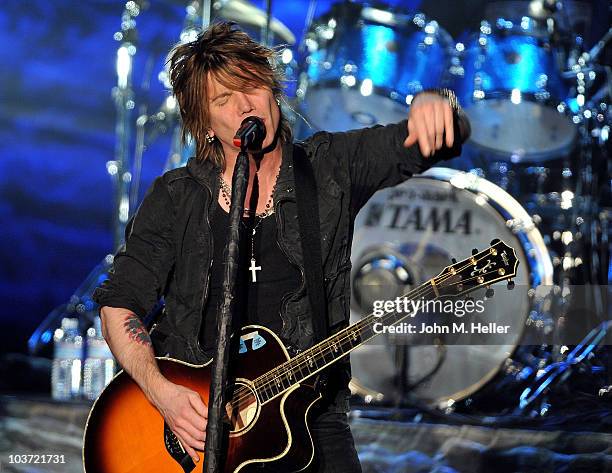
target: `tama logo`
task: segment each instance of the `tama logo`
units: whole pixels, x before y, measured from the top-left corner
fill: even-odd
[[[389,204],[373,203],[370,207],[365,219],[365,226],[382,226],[390,229],[423,231],[430,230],[434,232],[439,232],[468,235],[472,233],[472,216],[470,210],[459,211],[448,208],[426,207],[387,203]]]

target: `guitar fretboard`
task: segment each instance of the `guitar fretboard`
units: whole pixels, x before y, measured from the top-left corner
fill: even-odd
[[[283,393],[296,384],[315,374],[348,354],[356,348],[378,335],[377,325],[390,326],[398,323],[413,313],[408,310],[402,311],[385,311],[379,316],[372,314],[303,352],[266,373],[253,381],[253,386],[260,402],[264,403]],[[514,250],[499,240],[494,240],[491,247],[465,260],[445,268],[443,272],[400,297],[408,303],[417,299],[431,300],[444,296],[458,296],[495,282],[515,276],[518,263]],[[409,303],[404,306],[415,308]]]
[[[256,380],[254,384],[258,397],[263,404],[281,394],[294,385],[317,373],[348,354],[353,350],[379,334],[375,329],[375,324],[392,325],[398,323],[412,313],[409,312],[389,312],[380,316],[370,315],[294,357]],[[432,298],[437,295],[432,287],[435,283],[433,279],[414,289],[404,296],[409,300],[416,297]]]

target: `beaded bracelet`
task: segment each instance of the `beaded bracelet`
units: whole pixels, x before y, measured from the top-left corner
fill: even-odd
[[[423,93],[427,92],[431,93],[435,93],[443,97],[447,98],[451,107],[454,112],[458,113],[462,111],[462,109],[460,105],[457,97],[454,92],[450,89],[446,88],[433,88],[431,89],[427,89],[422,92]]]

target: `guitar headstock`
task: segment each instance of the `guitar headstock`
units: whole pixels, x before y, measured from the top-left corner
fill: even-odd
[[[491,241],[491,246],[483,251],[473,253],[471,257],[446,267],[433,280],[441,296],[460,296],[482,287],[487,287],[496,282],[504,280],[509,281],[509,288],[512,288],[514,284],[511,280],[516,274],[519,262],[514,249],[498,239]]]

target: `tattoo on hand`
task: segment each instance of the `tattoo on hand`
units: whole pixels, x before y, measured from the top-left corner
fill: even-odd
[[[150,337],[147,331],[143,325],[140,319],[135,315],[129,315],[124,322],[124,326],[129,335],[131,339],[137,342],[147,346],[151,346],[152,344]]]

